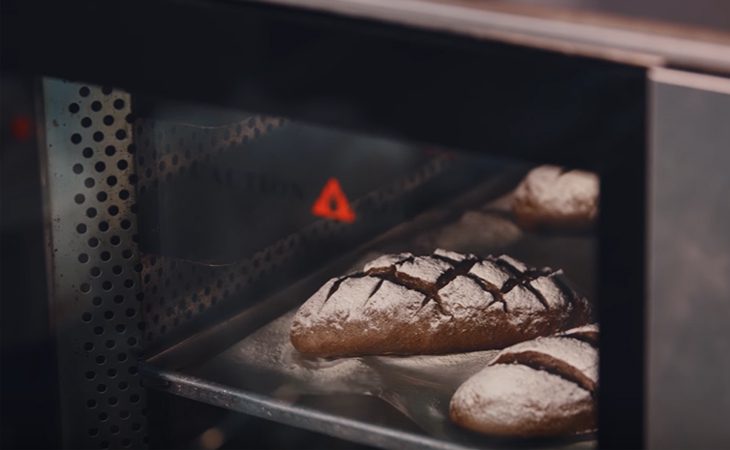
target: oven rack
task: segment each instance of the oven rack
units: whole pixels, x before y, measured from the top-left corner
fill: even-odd
[[[164,391],[178,396],[234,411],[325,434],[350,441],[386,449],[472,450],[503,447],[487,447],[457,444],[425,435],[380,425],[376,425],[330,412],[294,405],[254,392],[237,389],[178,372],[162,370],[152,365],[144,363],[140,366],[140,370],[146,381],[146,386]],[[572,444],[571,449],[593,448],[592,445],[577,446]],[[551,447],[556,449],[569,447]]]

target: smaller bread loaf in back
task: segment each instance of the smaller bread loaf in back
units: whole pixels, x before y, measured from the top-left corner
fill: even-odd
[[[596,392],[598,380],[598,355],[597,351],[598,329],[597,325],[588,325],[548,337],[543,337],[517,344],[503,350],[482,370],[467,380],[455,393],[450,403],[450,417],[453,422],[471,430],[497,436],[514,437],[541,437],[577,434],[596,430]]]
[[[553,333],[589,322],[590,310],[587,300],[571,289],[561,270],[531,268],[507,255],[480,257],[437,249],[432,255],[416,256],[409,253],[384,255],[365,265],[363,271],[329,280],[296,312],[291,329],[291,342],[298,351],[314,356],[348,356],[382,354],[437,354],[503,348],[514,343]]]
[[[599,178],[595,173],[577,170],[565,170],[561,167],[545,165],[536,168],[529,172],[515,192],[512,207],[516,220],[525,229],[537,229],[542,228],[579,230],[589,228],[594,224],[598,213],[599,191]]]

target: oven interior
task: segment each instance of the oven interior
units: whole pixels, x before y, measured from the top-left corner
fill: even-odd
[[[562,268],[580,293],[595,302],[597,251],[595,230],[529,230],[517,224],[511,208],[515,188],[535,164],[512,158],[487,156],[402,139],[384,138],[295,120],[201,106],[192,107],[133,96],[135,153],[140,272],[146,349],[141,371],[147,386],[204,403],[378,447],[474,448],[506,445],[504,439],[487,437],[455,427],[448,419],[448,403],[457,386],[485,366],[495,351],[442,355],[353,357],[315,360],[299,354],[288,340],[293,312],[329,278],[351,273],[381,254],[408,252],[424,256],[438,248],[480,255],[508,254],[533,266]],[[554,439],[512,440],[512,444],[594,447],[594,434]],[[235,428],[208,426],[200,435],[213,430],[235,440]],[[314,208],[323,197],[330,201],[330,215]],[[338,194],[329,189],[335,181]]]

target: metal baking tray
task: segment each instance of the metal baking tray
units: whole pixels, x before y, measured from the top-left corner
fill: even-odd
[[[398,227],[265,300],[216,326],[209,328],[146,360],[141,368],[147,386],[198,401],[357,442],[383,448],[476,449],[514,447],[575,448],[593,448],[597,445],[593,435],[547,439],[508,439],[485,436],[458,428],[448,420],[448,405],[451,395],[464,380],[484,366],[493,352],[478,352],[451,355],[398,357],[388,356],[312,360],[301,357],[288,341],[289,322],[296,308],[330,277],[355,269],[374,256],[385,252],[406,251],[423,254],[439,247],[478,254],[507,253],[536,266],[562,267],[584,295],[594,299],[595,240],[591,234],[532,234],[519,229],[509,215],[509,196],[493,199],[489,187],[473,192],[446,208],[434,210]]]

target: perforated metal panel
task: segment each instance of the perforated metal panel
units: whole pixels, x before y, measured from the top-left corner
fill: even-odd
[[[147,446],[145,396],[137,366],[144,324],[141,315],[140,265],[137,245],[135,191],[136,177],[134,167],[129,94],[117,90],[45,78],[43,84],[45,107],[47,205],[51,223],[49,239],[50,258],[49,267],[53,278],[51,304],[58,349],[62,420],[65,446],[73,448],[142,448]]]

